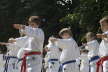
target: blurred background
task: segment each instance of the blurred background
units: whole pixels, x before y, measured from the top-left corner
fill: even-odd
[[[16,30],[12,27],[14,23],[27,24],[27,20],[29,16],[34,15],[38,15],[43,17],[44,21],[41,26],[45,33],[45,37],[46,37],[45,43],[47,43],[47,41],[48,37],[54,35],[54,36],[58,36],[57,34],[59,30],[65,27],[71,27],[74,37],[79,44],[80,45],[83,40],[84,42],[84,36],[86,32],[91,31],[97,33],[101,32],[101,31],[99,27],[99,20],[104,16],[108,15],[108,0],[0,0],[0,41],[5,41],[5,42],[11,37],[19,37],[19,35],[18,30]]]

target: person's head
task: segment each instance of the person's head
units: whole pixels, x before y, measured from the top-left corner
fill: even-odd
[[[34,28],[39,27],[40,23],[41,25],[41,20],[40,16],[31,16],[28,21],[29,26],[34,27]]]
[[[85,37],[87,42],[91,41],[96,39],[96,37],[95,33],[91,32],[86,33],[86,36]]]
[[[99,22],[101,27],[102,32],[103,31],[104,32],[108,31],[108,16],[103,17]]]
[[[63,28],[61,31],[60,29],[59,36],[64,39],[68,39],[68,38],[72,37],[72,33],[70,29],[71,28]]]

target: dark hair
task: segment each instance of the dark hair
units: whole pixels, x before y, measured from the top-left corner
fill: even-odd
[[[108,16],[106,16],[102,18],[99,22],[99,23],[106,22],[108,23]]]
[[[67,33],[71,36],[72,36],[72,32],[71,32],[70,28],[63,28],[61,31],[60,29],[59,36],[61,36],[65,33]]]

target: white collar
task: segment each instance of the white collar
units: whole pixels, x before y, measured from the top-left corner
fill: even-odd
[[[97,42],[97,40],[93,40],[86,43],[88,44],[92,43]]]
[[[108,34],[108,31],[107,31],[102,34]]]

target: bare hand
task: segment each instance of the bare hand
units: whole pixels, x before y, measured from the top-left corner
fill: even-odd
[[[12,26],[16,29],[24,29],[26,27],[23,25],[19,24],[15,24]]]
[[[102,34],[96,34],[97,38],[102,38]]]
[[[105,34],[96,34],[97,38],[107,38],[107,35]]]
[[[21,29],[21,25],[19,24],[15,24],[12,26],[16,29]]]
[[[9,43],[13,43],[17,41],[13,38],[10,38],[8,41]]]

